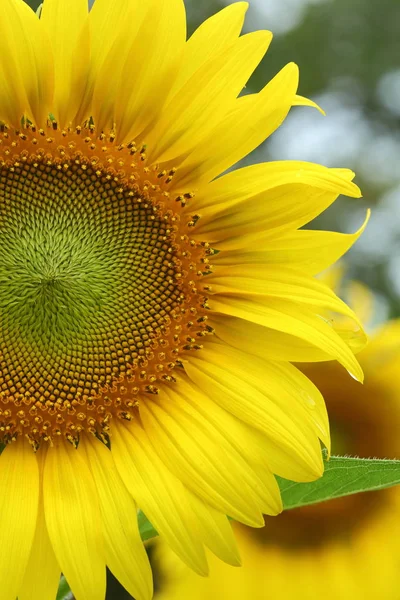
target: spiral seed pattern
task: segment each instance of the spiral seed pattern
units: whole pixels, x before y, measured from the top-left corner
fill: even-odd
[[[139,402],[148,394],[157,394],[160,385],[174,384],[173,372],[182,353],[201,348],[200,339],[210,331],[206,323],[207,299],[198,292],[196,281],[208,271],[207,245],[191,240],[188,233],[193,224],[181,218],[180,212],[191,193],[172,199],[167,190],[175,171],[162,172],[146,167],[145,152],[133,147],[115,146],[113,139],[97,138],[93,130],[60,131],[50,123],[48,131],[1,132],[0,147],[0,437],[5,443],[24,433],[36,449],[43,440],[53,442],[56,436],[63,435],[76,444],[83,429],[107,438],[112,417],[131,419]]]

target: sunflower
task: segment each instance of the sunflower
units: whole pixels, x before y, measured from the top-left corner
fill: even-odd
[[[0,524],[3,548],[0,558],[1,600],[54,600],[61,570],[78,600],[103,600],[106,564],[131,594],[140,600],[151,598],[151,572],[138,530],[136,514],[139,507],[176,554],[199,574],[208,572],[204,544],[228,564],[240,563],[227,515],[252,527],[262,527],[264,514],[277,514],[282,505],[274,474],[305,482],[322,475],[320,441],[329,448],[329,426],[321,393],[290,361],[335,358],[358,380],[363,375],[353,353],[365,337],[353,312],[313,275],[343,255],[359,235],[297,230],[342,195],[360,196],[351,171],[298,162],[258,164],[219,176],[262,142],[279,126],[292,106],[313,103],[297,95],[298,68],[289,63],[260,93],[239,95],[267,49],[272,35],[264,30],[240,36],[247,3],[234,3],[208,20],[187,40],[183,0],[97,0],[88,15],[87,0],[44,0],[40,18],[21,0],[3,0],[0,30],[0,232],[0,432],[4,448],[0,463]],[[328,309],[352,319],[352,331],[343,332],[321,316]]]
[[[178,564],[165,548],[158,548],[156,554],[161,590],[156,596],[156,600],[179,600],[190,597],[194,600],[214,600],[227,597],[233,600],[261,600],[278,597],[285,599],[316,600],[323,597],[329,600],[397,600],[399,596],[400,570],[399,548],[400,526],[400,489],[395,488],[351,496],[285,512],[274,519],[267,517],[264,530],[254,530],[241,526],[235,526],[243,561],[242,569],[233,569],[212,560],[210,579],[200,579]],[[302,365],[302,370],[322,391],[329,411],[332,436],[332,448],[335,453],[386,458],[400,457],[400,386],[398,376],[400,365],[399,341],[400,337],[400,320],[387,323],[372,335],[369,345],[358,356],[365,375],[365,383],[362,387],[344,374],[337,364],[329,362]],[[354,296],[359,296],[360,286],[353,285]]]

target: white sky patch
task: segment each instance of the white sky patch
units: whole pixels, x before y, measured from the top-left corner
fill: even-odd
[[[377,87],[377,96],[382,106],[395,116],[400,116],[400,68],[386,73],[379,79]]]
[[[299,107],[293,108],[284,126],[276,131],[269,141],[268,151],[275,157],[279,156],[281,160],[305,160],[331,166],[355,165],[355,159],[365,145],[371,141],[371,130],[363,115],[360,106],[348,105],[340,93],[328,92],[313,98],[325,111],[327,116],[323,116],[314,109]]]
[[[384,262],[394,256],[400,257],[400,184],[382,196],[378,205],[373,207],[373,211],[372,216],[363,234],[352,249],[353,255],[357,262],[357,255],[362,260],[366,259],[372,263],[376,264]],[[363,215],[358,211],[357,211],[350,217],[351,225],[350,230],[354,230],[358,227]],[[396,260],[391,268],[398,268],[398,277],[400,274],[400,263]]]
[[[400,297],[400,256],[391,256],[388,261],[385,269],[387,278],[391,282],[391,286],[397,296]]]
[[[285,123],[273,135],[266,146],[261,149],[265,157],[283,160],[304,160],[336,167],[346,166],[355,170],[367,181],[383,186],[396,185],[400,179],[400,140],[391,134],[389,130],[378,129],[375,125],[367,120],[362,110],[353,97],[351,103],[346,95],[339,91],[330,91],[313,99],[327,112],[325,117],[310,108],[294,107]]]
[[[323,3],[331,0],[250,0],[250,5],[246,20],[246,30],[269,29],[276,35],[284,34],[294,29],[300,25],[305,15],[308,6]],[[226,5],[232,4],[232,0],[223,0]]]
[[[392,185],[400,180],[400,139],[397,139],[389,133],[378,133],[373,135],[369,143],[362,148],[357,169],[358,173],[366,180],[384,186]],[[400,198],[398,195],[397,200],[397,209],[400,213]]]

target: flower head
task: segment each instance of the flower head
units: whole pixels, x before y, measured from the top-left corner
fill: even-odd
[[[176,553],[199,574],[207,571],[204,543],[223,560],[237,565],[239,557],[226,515],[255,527],[263,525],[263,514],[277,514],[282,506],[274,474],[305,482],[322,475],[320,440],[329,448],[329,427],[321,393],[290,361],[335,358],[356,377],[362,376],[352,348],[362,333],[352,311],[313,276],[343,254],[358,236],[298,230],[340,195],[359,196],[350,171],[297,162],[258,164],[218,177],[267,138],[284,119],[292,105],[310,103],[297,95],[298,67],[289,63],[259,94],[239,95],[269,45],[272,34],[262,31],[240,36],[247,3],[235,3],[205,22],[187,42],[183,0],[97,0],[89,15],[86,0],[44,0],[40,20],[22,0],[3,0],[1,21],[0,164],[0,436],[6,446],[0,461],[0,483],[9,492],[1,498],[0,522],[7,551],[0,558],[3,600],[54,599],[59,574],[62,570],[78,600],[101,600],[104,596],[106,563],[131,594],[139,599],[151,597],[151,574],[137,529],[136,511],[139,506]],[[350,317],[354,332],[343,335],[324,314],[328,310]]]

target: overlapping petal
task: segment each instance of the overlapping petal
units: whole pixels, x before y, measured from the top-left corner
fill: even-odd
[[[181,482],[164,466],[150,442],[146,433],[139,424],[133,427],[117,424],[114,431],[112,453],[118,470],[126,486],[140,507],[149,519],[160,535],[164,536],[171,548],[190,566],[197,572],[204,575],[208,570],[203,547],[196,536],[196,519],[189,499]]]
[[[261,523],[261,512],[267,512],[267,503],[262,495],[269,493],[263,487],[263,483],[251,472],[243,459],[219,432],[199,413],[182,400],[177,394],[169,389],[167,398],[159,397],[157,402],[147,404],[140,409],[144,426],[156,450],[171,471],[175,473],[188,488],[219,510],[249,524],[256,526]]]
[[[186,18],[183,0],[150,0],[143,22],[133,41],[122,69],[119,84],[114,87],[115,99],[115,116],[119,141],[129,141],[137,136],[162,113],[163,108],[179,68],[186,39]],[[97,103],[101,103],[101,93],[97,99]]]
[[[0,29],[0,76],[1,80],[0,101],[0,120],[9,125],[20,127],[22,117],[30,118],[35,124],[42,124],[50,111],[54,88],[54,75],[52,55],[49,39],[41,27],[38,19],[34,12],[25,3],[18,0],[4,0],[1,7],[2,13]]]
[[[190,500],[194,511],[197,516],[197,523],[200,536],[207,547],[219,558],[225,562],[233,566],[240,566],[241,562],[238,548],[232,529],[231,525],[226,515],[213,508],[193,494],[189,494]]]
[[[209,18],[198,27],[190,38],[185,46],[182,58],[182,62],[170,92],[171,96],[178,92],[196,71],[205,63],[217,54],[227,49],[237,39],[241,32],[243,26],[245,14],[248,8],[248,2],[236,2],[228,6]]]
[[[364,231],[369,219],[369,211],[363,224],[354,234],[343,234],[334,232],[300,229],[282,234],[271,243],[268,237],[264,240],[261,234],[256,245],[252,245],[247,248],[228,250],[219,253],[213,257],[213,263],[218,268],[220,264],[230,267],[242,264],[244,273],[249,265],[279,266],[295,268],[313,276],[320,273],[329,267],[343,256],[357,240]],[[361,315],[356,309],[355,313]]]
[[[265,87],[260,93],[240,97],[225,118],[221,122],[189,155],[181,164],[174,182],[174,188],[198,188],[205,182],[210,181],[233,165],[256,148],[263,142],[277,129],[289,112],[298,84],[298,67],[293,63],[288,63]]]
[[[326,361],[331,359],[328,349],[324,350],[317,345],[305,335],[301,337],[300,330],[293,330],[300,336],[266,326],[263,326],[245,319],[221,314],[216,314],[210,320],[210,325],[216,329],[218,338],[229,344],[239,348],[251,355],[255,355],[268,360],[276,360],[294,362],[313,362]],[[359,330],[352,332],[348,330],[342,331],[338,323],[330,323],[337,335],[351,347],[359,342],[361,347],[365,346],[365,334]]]
[[[0,462],[0,484],[2,492],[0,496],[0,525],[2,538],[3,550],[0,554],[1,595],[3,600],[15,600],[20,588],[28,562],[34,538],[38,515],[39,495],[39,471],[36,457],[26,441],[8,446],[2,454]]]
[[[45,521],[43,498],[40,498],[36,528],[28,563],[24,574],[24,578],[18,592],[18,600],[36,600],[38,597],[41,600],[55,600],[60,579],[61,570],[57,561],[49,538]]]
[[[244,201],[256,202],[265,191],[289,184],[299,184],[333,193],[337,195],[341,193],[353,197],[360,197],[360,190],[352,181],[355,173],[347,169],[340,169],[328,168],[317,164],[300,161],[273,161],[253,165],[232,171],[196,192],[193,207],[205,216],[213,211],[220,212],[221,210],[233,208],[237,205],[241,206]],[[298,207],[299,213],[292,214],[295,202],[281,205],[281,221],[287,219],[291,221],[293,217],[304,219],[301,225],[307,222],[324,210],[326,206],[314,204],[305,196],[303,200],[304,206]],[[307,217],[306,212],[311,210],[311,216]],[[270,208],[277,210],[279,206],[275,205]]]
[[[233,44],[204,63],[189,79],[169,102],[152,129],[146,135],[145,140],[149,150],[148,159],[153,162],[169,161],[189,152],[217,125],[230,108],[268,48],[271,38],[270,33],[259,31],[242,36]]]
[[[74,121],[84,93],[89,66],[90,48],[90,43],[88,23],[88,4],[86,0],[46,0],[43,4],[40,21],[43,28],[47,33],[52,45],[52,53],[54,57],[54,83],[55,87],[53,105],[51,112],[62,127],[68,126]]]
[[[116,471],[111,452],[96,438],[81,441],[86,451],[98,494],[102,518],[106,564],[130,594],[139,600],[149,600],[152,596],[152,575],[150,566],[140,535],[136,518],[137,508],[134,501]]]
[[[291,414],[287,414],[288,393],[280,383],[265,377],[263,369],[269,367],[268,363],[261,364],[259,359],[248,358],[247,355],[233,348],[228,348],[223,345],[210,345],[208,361],[204,361],[200,356],[189,356],[185,369],[191,379],[206,393],[211,395],[218,404],[244,422],[263,433],[269,440],[272,447],[276,446],[276,453],[284,452],[291,457],[289,463],[297,464],[298,470],[295,479],[311,480],[322,473],[323,468],[319,442],[315,427],[310,419],[301,417],[301,408],[295,408]],[[264,384],[268,380],[268,387]],[[274,455],[272,450],[270,457]]]
[[[61,442],[55,451],[49,451],[46,457],[43,476],[43,496],[46,524],[50,540],[58,563],[73,590],[77,600],[99,600],[104,598],[106,581],[105,564],[101,515],[96,487],[84,455],[67,442]]]
[[[216,312],[240,318],[244,320],[289,334],[305,340],[323,350],[328,356],[337,360],[356,378],[362,381],[363,373],[352,351],[342,338],[335,330],[332,324],[332,320],[315,313],[307,307],[298,306],[295,302],[283,300],[270,299],[267,306],[264,302],[256,297],[238,298],[227,296],[214,296],[210,304],[211,308]]]
[[[89,13],[88,25],[90,38],[90,57],[85,88],[77,116],[77,122],[83,122],[91,117],[101,129],[105,125],[113,126],[115,118],[115,87],[120,84],[122,70],[131,46],[126,40],[134,40],[146,12],[147,4],[138,0],[116,0],[112,2],[105,0],[96,0]],[[131,86],[135,80],[131,76]]]

